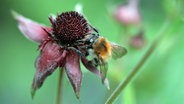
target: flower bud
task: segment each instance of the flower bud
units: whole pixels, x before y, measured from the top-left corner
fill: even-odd
[[[138,8],[138,0],[129,0],[128,4],[124,5],[121,5],[117,7],[114,14],[114,18],[120,23],[126,25],[136,25],[140,24],[141,20],[140,14]]]
[[[143,47],[145,43],[144,34],[143,30],[142,29],[139,33],[134,36],[133,35],[130,39],[130,44],[129,42],[130,46],[132,46],[134,48],[135,48],[139,49]]]

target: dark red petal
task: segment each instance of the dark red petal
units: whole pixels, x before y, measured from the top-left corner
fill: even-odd
[[[48,37],[47,32],[46,33],[43,29],[44,27],[47,31],[51,32],[52,29],[44,26],[29,19],[19,14],[14,11],[12,13],[14,17],[17,21],[18,22],[18,26],[20,30],[24,35],[26,37],[30,40],[37,42],[40,42]]]
[[[41,87],[43,83],[47,76],[49,76],[58,66],[63,67],[63,62],[65,62],[66,51],[61,49],[59,46],[51,41],[49,41],[43,48],[41,51],[40,57],[39,55],[36,61],[35,66],[37,70],[36,71],[32,85],[32,92],[33,90],[32,94],[34,95],[34,93],[37,89]]]
[[[71,51],[68,51],[66,58],[65,70],[66,70],[67,75],[70,81],[70,83],[71,83],[77,97],[78,98],[79,98],[80,86],[81,88],[82,74],[80,68],[79,55],[77,53],[70,50]]]

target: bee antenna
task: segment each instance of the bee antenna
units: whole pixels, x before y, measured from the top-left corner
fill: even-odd
[[[91,25],[89,25],[97,34],[97,36],[100,36],[100,34],[98,30]]]
[[[92,29],[97,33],[97,36],[101,36],[100,35],[99,31],[95,28]]]

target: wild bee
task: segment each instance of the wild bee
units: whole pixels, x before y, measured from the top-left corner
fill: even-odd
[[[84,47],[88,50],[88,54],[87,52],[86,56],[90,56],[91,58],[89,62],[92,65],[96,67],[99,66],[100,68],[100,69],[102,76],[102,81],[104,81],[106,77],[106,73],[108,69],[108,62],[110,58],[111,60],[111,56],[113,59],[117,59],[123,56],[127,53],[127,50],[123,47],[115,43],[108,41],[105,37],[101,36],[100,35],[98,31],[94,28],[93,28],[97,34],[94,33],[86,35],[85,43],[87,44],[87,47]]]
[[[121,57],[127,53],[127,50],[123,47],[119,45],[109,41],[104,37],[102,36],[100,36],[100,34],[97,29],[96,29],[90,25],[89,26],[91,32],[86,33],[84,38],[81,40],[76,40],[74,43],[70,44],[61,44],[63,43],[59,40],[57,38],[54,34],[49,32],[45,29],[43,28],[44,31],[47,32],[50,38],[54,39],[54,41],[61,45],[61,48],[64,48],[75,51],[77,53],[82,57],[88,58],[88,57],[92,58],[88,60],[89,64],[95,67],[96,67],[100,66],[100,70],[103,84],[105,80],[108,67],[108,62],[111,57],[115,59],[117,59]]]
[[[127,53],[127,50],[123,47],[115,43],[108,41],[105,37],[101,36],[97,29],[96,29],[90,25],[90,27],[92,31],[93,32],[89,33],[86,34],[84,39],[76,41],[75,43],[70,46],[67,46],[67,49],[70,49],[76,52],[82,57],[91,58],[87,60],[89,60],[89,64],[95,67],[100,67],[101,76],[102,78],[102,82],[104,83],[106,76],[106,75],[108,68],[108,62],[111,57],[114,59],[117,59],[123,56]],[[47,30],[43,29],[50,35],[48,36],[52,37],[55,36],[51,33],[47,32]],[[57,39],[56,42],[58,42]],[[64,46],[63,47],[64,49]]]

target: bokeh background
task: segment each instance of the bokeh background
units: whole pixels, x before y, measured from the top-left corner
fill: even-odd
[[[164,37],[158,45],[158,46],[150,58],[143,66],[139,72],[120,95],[114,104],[184,104],[184,47],[184,15],[183,8],[184,4],[183,0],[139,0],[139,8],[142,22],[141,22],[144,32],[142,40],[144,43],[142,47],[132,47],[128,41],[139,31],[140,27],[135,26],[127,31],[124,26],[118,23],[112,15],[116,6],[127,2],[122,0],[44,0],[1,0],[0,3],[0,104],[55,104],[57,89],[59,70],[55,71],[50,77],[48,77],[43,86],[37,92],[33,101],[30,92],[32,80],[35,72],[34,62],[39,53],[37,50],[37,44],[26,39],[18,29],[16,21],[13,18],[10,11],[13,10],[40,23],[50,26],[48,18],[49,14],[55,14],[67,11],[74,10],[75,5],[80,2],[83,6],[83,13],[92,25],[98,29],[102,35],[106,37],[111,41],[117,42],[128,49],[128,54],[123,58],[117,61],[111,60],[109,64],[109,69],[107,77],[109,78],[111,88],[109,91],[101,84],[101,80],[95,75],[89,72],[82,66],[83,75],[83,79],[80,96],[81,94],[80,100],[77,100],[70,84],[65,74],[64,77],[62,99],[63,104],[103,104],[118,84],[123,80],[139,61],[152,42],[156,37],[165,21],[168,17],[170,20],[170,24],[168,28],[164,33]]]

